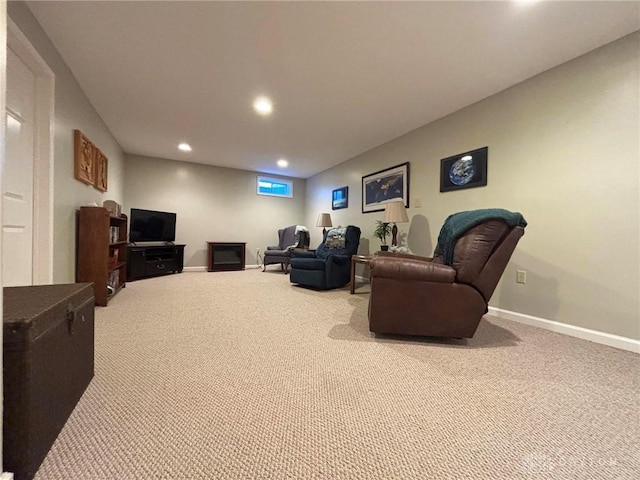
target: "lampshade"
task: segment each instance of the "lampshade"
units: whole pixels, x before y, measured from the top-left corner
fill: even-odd
[[[321,227],[332,227],[332,223],[331,218],[329,213],[321,213],[318,217],[317,223],[316,226]]]
[[[408,216],[402,200],[397,200],[399,201],[394,201],[387,204],[385,212],[384,222],[389,223],[400,223],[409,222]]]

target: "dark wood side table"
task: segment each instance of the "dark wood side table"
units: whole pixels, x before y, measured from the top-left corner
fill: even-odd
[[[350,293],[354,295],[355,289],[355,272],[356,264],[362,264],[369,265],[372,256],[368,255],[352,255],[351,260],[351,268],[350,289]]]

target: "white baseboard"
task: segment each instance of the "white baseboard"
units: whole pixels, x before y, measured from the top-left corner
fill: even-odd
[[[185,267],[183,268],[183,272],[196,272],[207,271],[207,267],[205,266],[198,266],[194,267]]]
[[[200,272],[207,271],[207,267],[205,266],[194,266],[190,267],[185,267],[183,268],[183,272]],[[245,269],[255,269],[262,268],[262,265],[245,265]],[[0,480],[4,480],[1,477]]]
[[[489,307],[489,314],[501,318],[567,335],[601,344],[636,353],[640,353],[640,340],[633,339],[584,328],[528,315],[492,307]]]

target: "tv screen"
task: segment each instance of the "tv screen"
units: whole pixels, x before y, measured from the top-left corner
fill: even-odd
[[[130,223],[129,242],[175,242],[176,214],[174,213],[148,210],[132,208],[130,216]]]

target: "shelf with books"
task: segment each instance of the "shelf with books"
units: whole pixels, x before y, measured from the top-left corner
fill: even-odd
[[[127,215],[114,216],[104,207],[81,207],[77,214],[77,249],[76,282],[94,282],[94,293],[97,305],[106,306],[111,297],[126,285],[127,251]]]

